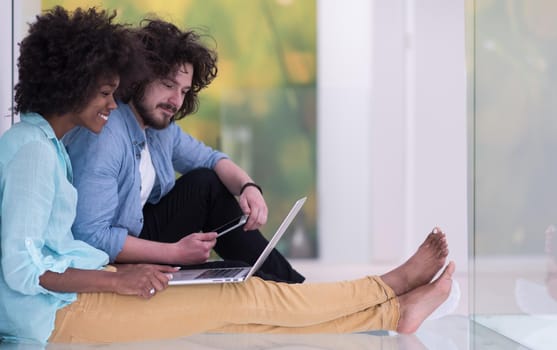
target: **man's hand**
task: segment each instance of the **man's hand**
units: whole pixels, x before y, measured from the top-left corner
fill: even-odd
[[[190,234],[173,244],[173,255],[175,263],[184,265],[197,264],[203,263],[207,261],[210,255],[212,248],[216,245],[217,232],[207,232],[205,233],[194,233]]]
[[[224,158],[218,161],[214,169],[220,179],[230,192],[235,195],[239,195],[239,204],[244,214],[249,215],[249,219],[244,226],[244,230],[254,230],[259,228],[267,222],[268,209],[262,194],[258,188],[254,186],[242,187],[247,183],[255,182],[249,177],[245,171],[229,159]]]
[[[244,214],[249,215],[248,220],[244,226],[244,230],[254,230],[259,228],[267,222],[268,209],[264,199],[260,191],[256,187],[250,186],[245,188],[243,192],[239,198],[239,204]]]

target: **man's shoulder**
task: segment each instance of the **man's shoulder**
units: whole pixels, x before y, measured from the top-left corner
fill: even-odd
[[[74,128],[63,137],[63,141],[66,146],[70,146],[83,143],[89,145],[96,142],[105,142],[109,140],[124,142],[126,139],[125,135],[129,133],[125,117],[126,112],[118,108],[111,112],[107,122],[99,133],[95,133],[82,126]]]
[[[105,130],[109,130],[113,132],[124,131],[128,128],[126,126],[130,121],[130,119],[134,117],[130,115],[131,111],[126,104],[119,104],[117,108],[112,111],[109,115],[108,120],[106,124],[101,133],[105,132]]]
[[[111,133],[119,137],[126,135],[128,139],[137,138],[140,134],[144,134],[132,110],[128,104],[118,101],[118,107],[110,113],[107,123],[101,132],[102,133]]]
[[[164,143],[171,143],[176,142],[172,140],[179,140],[185,136],[190,137],[183,129],[174,122],[171,122],[167,127],[160,129],[150,128],[146,128],[146,134],[152,137],[154,137],[160,140]]]
[[[120,119],[122,119],[119,115],[115,114],[110,116],[108,121],[103,128],[100,133],[96,134],[95,136],[100,139],[120,138],[123,139],[125,135],[127,135],[130,133],[127,130],[126,124]]]

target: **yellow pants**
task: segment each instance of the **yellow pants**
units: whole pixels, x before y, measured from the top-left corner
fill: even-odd
[[[113,293],[79,293],[77,301],[59,310],[56,315],[55,329],[48,342],[75,342],[98,343],[139,341],[159,339],[177,338],[203,332],[220,333],[343,333],[374,330],[395,330],[400,316],[398,300],[391,289],[378,277],[368,277],[351,281],[326,283],[290,284],[263,281],[255,276],[243,283],[179,286],[171,286],[148,300],[137,297],[120,295]]]

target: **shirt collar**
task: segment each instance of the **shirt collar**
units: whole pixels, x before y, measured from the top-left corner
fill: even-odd
[[[32,113],[25,113],[21,114],[21,122],[27,123],[36,126],[44,133],[47,138],[51,140],[56,148],[59,158],[66,169],[66,175],[71,184],[73,181],[73,172],[70,160],[65,148],[61,142],[56,136],[54,130],[45,118],[39,114],[34,112]]]
[[[32,124],[40,128],[49,139],[57,139],[54,131],[51,126],[44,117],[37,113],[31,112],[33,113],[23,113],[20,117],[23,122],[27,123]]]
[[[122,110],[122,114],[124,118],[123,118],[129,130],[133,140],[134,145],[140,149],[143,149],[144,145],[146,141],[146,132],[140,126],[133,111],[129,105],[118,100],[118,109]]]

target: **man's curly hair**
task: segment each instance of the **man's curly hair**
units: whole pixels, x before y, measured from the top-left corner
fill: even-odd
[[[119,89],[119,97],[125,102],[132,100],[142,100],[146,85],[156,79],[165,78],[175,73],[186,63],[192,64],[193,68],[192,87],[186,94],[183,104],[178,110],[175,116],[176,121],[197,111],[199,103],[198,98],[199,91],[208,86],[217,75],[217,54],[201,42],[201,36],[194,31],[182,31],[172,24],[158,19],[144,19],[141,23],[140,27],[135,30],[135,34],[144,47],[148,69],[150,77],[139,81],[129,90]]]
[[[97,89],[100,79],[120,76],[120,86],[124,88],[144,70],[144,55],[138,54],[141,47],[131,34],[131,30],[125,25],[111,23],[117,14],[93,8],[87,9],[78,8],[71,13],[58,6],[36,17],[36,22],[30,24],[29,33],[20,44],[20,55],[18,61],[19,81],[15,87],[15,109],[16,113],[27,112],[35,112],[47,116],[79,111],[85,107]]]

